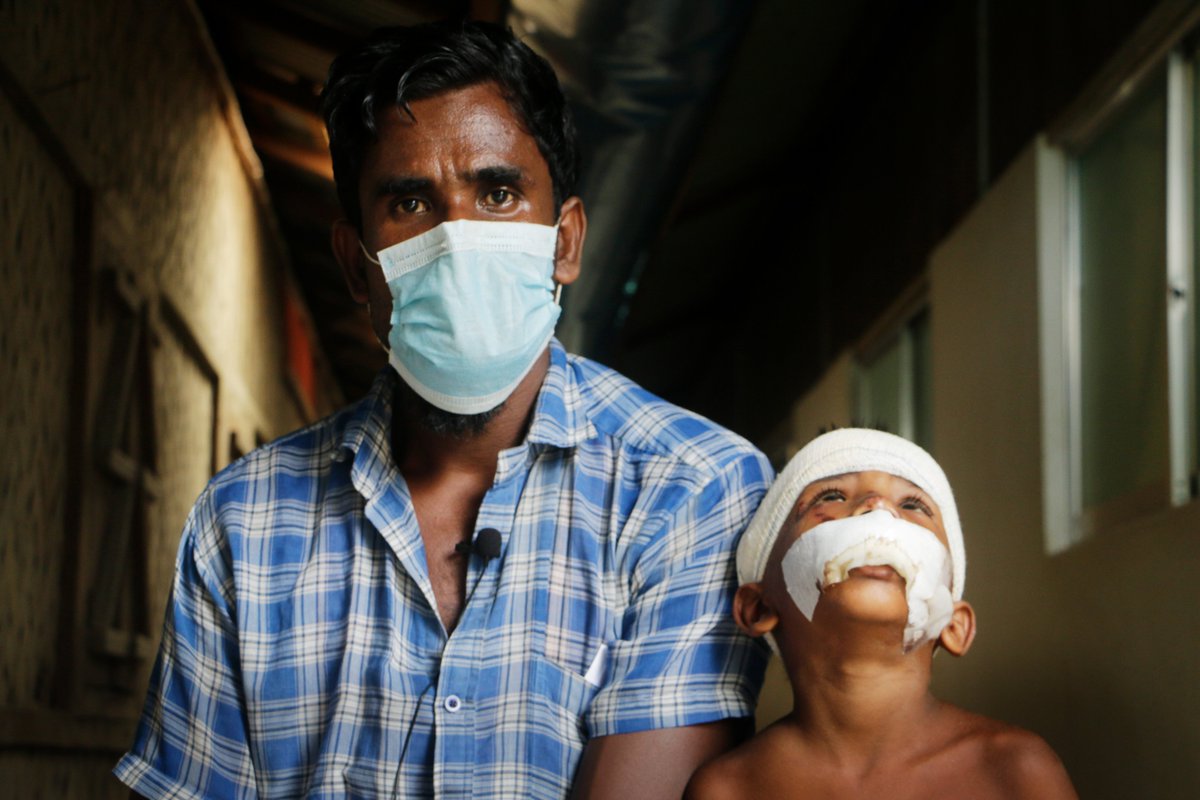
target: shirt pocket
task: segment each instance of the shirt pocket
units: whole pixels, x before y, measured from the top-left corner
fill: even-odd
[[[543,735],[531,739],[529,745],[535,749],[541,746],[551,748],[544,755],[562,757],[562,753],[554,753],[555,748],[565,746],[570,752],[569,763],[575,764],[587,739],[586,714],[600,688],[586,681],[583,676],[543,658],[533,660],[534,699],[533,705],[536,710],[532,715],[532,728]]]
[[[612,614],[605,596],[604,575],[599,561],[585,548],[574,549],[560,544],[539,561],[535,606],[535,652],[548,662],[569,673],[576,679],[595,687],[602,686],[607,670],[607,641],[612,638]]]

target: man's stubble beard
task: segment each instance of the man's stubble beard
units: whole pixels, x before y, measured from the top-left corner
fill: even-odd
[[[499,412],[503,407],[503,403],[487,411],[471,415],[465,415],[449,412],[432,405],[422,398],[419,398],[418,420],[421,425],[432,432],[460,439],[472,438],[483,433],[487,425]]]
[[[459,439],[473,438],[483,433],[490,421],[496,417],[506,404],[507,399],[493,408],[477,414],[458,414],[438,408],[416,393],[402,382],[397,388],[397,400],[423,428],[433,433]]]

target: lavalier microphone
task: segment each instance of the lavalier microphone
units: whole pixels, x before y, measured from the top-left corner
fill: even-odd
[[[462,541],[455,545],[455,551],[466,556],[473,553],[481,557],[485,563],[500,555],[502,541],[500,532],[493,528],[485,528],[480,530],[474,541]]]

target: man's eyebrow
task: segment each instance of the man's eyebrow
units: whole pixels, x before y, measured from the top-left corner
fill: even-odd
[[[470,183],[491,185],[500,184],[521,185],[527,183],[528,179],[526,172],[519,167],[506,165],[482,167],[468,172],[463,175]]]
[[[377,184],[376,197],[384,197],[417,193],[424,192],[432,186],[432,181],[427,178],[400,176],[383,179]]]

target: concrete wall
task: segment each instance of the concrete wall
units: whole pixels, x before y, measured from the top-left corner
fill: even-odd
[[[107,771],[130,740],[157,638],[183,519],[204,482],[235,453],[297,427],[332,404],[336,392],[323,382],[314,403],[298,398],[288,371],[283,303],[295,296],[250,148],[191,5],[185,2],[50,0],[0,6],[0,345],[0,437],[6,451],[0,465],[0,782],[0,795],[65,798],[124,796]],[[143,477],[134,515],[122,517],[115,499],[123,486],[102,443],[107,433]],[[124,345],[115,338],[128,310],[143,321],[142,334]],[[114,401],[126,353],[133,353],[131,392],[122,404]],[[114,652],[88,638],[110,628],[136,652]],[[98,627],[91,619],[101,597],[113,600],[113,615]]]
[[[1045,737],[1062,756],[1082,798],[1188,798],[1200,795],[1200,688],[1200,536],[1200,504],[1163,511],[1105,531],[1057,556],[1046,556],[1043,532],[1037,269],[1037,150],[1030,146],[932,255],[928,268],[932,351],[934,451],[951,480],[963,520],[968,558],[966,597],[978,611],[979,633],[972,650],[959,662],[943,656],[935,661],[934,693],[961,706],[1033,729]],[[850,371],[839,360],[813,391],[799,401],[792,415],[795,446],[814,435],[807,421],[848,419]],[[759,710],[762,722],[790,709],[790,695],[776,664]]]

